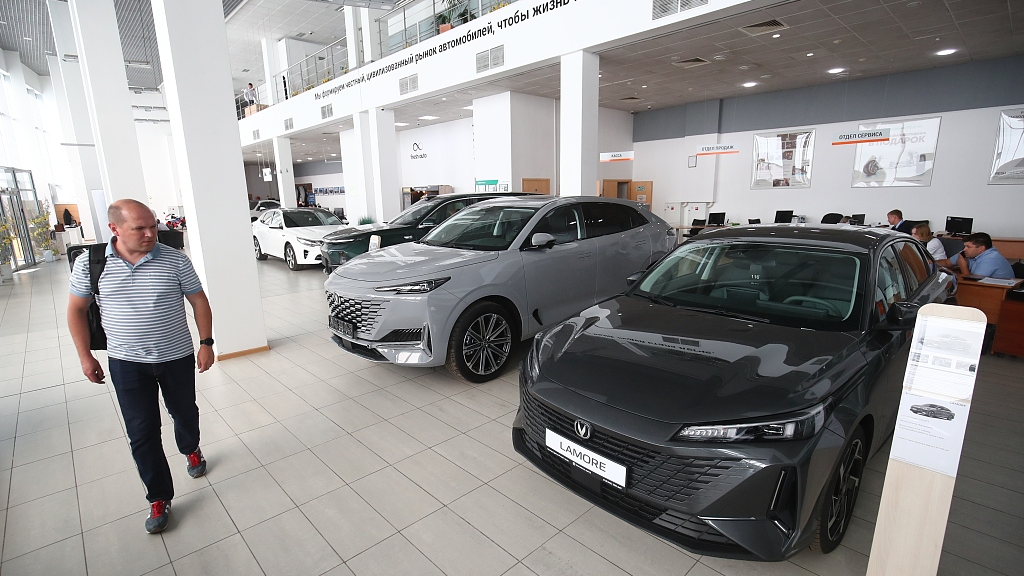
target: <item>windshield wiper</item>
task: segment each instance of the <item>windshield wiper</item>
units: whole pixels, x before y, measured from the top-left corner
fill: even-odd
[[[723,316],[769,324],[771,323],[768,319],[719,309],[707,308],[686,308],[688,309]]]
[[[654,303],[671,307],[678,307],[678,305],[672,303],[659,297],[650,294],[637,292],[632,295],[634,295],[646,299]]]

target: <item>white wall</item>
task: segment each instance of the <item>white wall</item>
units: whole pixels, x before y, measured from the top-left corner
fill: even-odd
[[[633,116],[628,112],[599,107],[598,144],[598,153],[630,151],[634,150],[632,131],[633,131]],[[598,179],[633,179],[633,162],[608,162],[598,164]]]
[[[509,119],[511,111],[511,92],[507,92],[473,100],[474,171],[475,179],[488,180],[512,181],[512,133]]]
[[[170,124],[137,123],[135,125],[138,139],[148,203],[161,217],[169,206],[182,206],[181,191],[177,184],[177,169],[174,159],[174,152],[170,134]]]
[[[698,146],[717,143],[718,134],[706,135],[675,139],[641,142],[637,142],[634,146],[635,156],[632,180],[652,181],[653,192],[652,211],[670,221],[677,220],[666,213],[666,204],[673,202],[711,202],[714,198],[716,170],[717,162],[716,157],[699,157],[696,168],[688,168],[688,157],[693,156]],[[734,164],[739,162],[737,158],[729,158]]]
[[[401,187],[407,187],[431,185],[452,185],[455,193],[472,193],[475,188],[474,137],[474,118],[470,117],[449,122],[398,132],[398,157],[401,174]],[[421,156],[425,154],[425,158],[412,156]]]
[[[557,189],[556,162],[557,157],[556,136],[558,129],[555,112],[557,101],[547,98],[512,92],[511,97],[512,170],[511,191],[521,191],[523,178],[548,178],[551,182],[551,190],[554,194]],[[484,145],[478,150],[478,154],[491,153]]]
[[[888,210],[900,208],[908,219],[930,221],[934,230],[942,230],[946,216],[974,217],[974,230],[1005,237],[1024,237],[1024,185],[987,185],[1000,110],[1014,107],[1005,106],[920,116],[942,118],[931,187],[851,188],[855,146],[831,146],[832,138],[839,133],[857,130],[859,124],[885,119],[878,119],[811,126],[816,129],[811,188],[806,189],[750,190],[752,162],[751,153],[753,132],[722,134],[721,143],[734,143],[740,147],[740,155],[720,157],[713,211],[725,211],[729,220],[744,222],[750,217],[772,222],[776,210],[793,210],[808,217],[808,221],[817,223],[826,212],[864,213],[869,223],[884,221]],[[636,143],[635,179],[654,179],[656,204],[671,201],[699,201],[709,197],[703,156],[694,170],[686,168],[685,157],[694,154],[698,138],[689,138]],[[716,141],[717,134],[703,137]],[[655,212],[660,214],[661,206],[656,205]]]

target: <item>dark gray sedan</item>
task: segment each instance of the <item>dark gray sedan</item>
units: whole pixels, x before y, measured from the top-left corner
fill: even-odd
[[[778,561],[810,546],[827,553],[837,547],[849,526],[866,460],[883,444],[894,428],[911,334],[920,305],[945,301],[952,281],[913,238],[889,231],[846,226],[779,225],[730,228],[703,234],[677,248],[649,270],[632,278],[630,289],[536,335],[521,372],[521,405],[512,430],[515,449],[560,483],[617,516],[694,551],[717,556]]]

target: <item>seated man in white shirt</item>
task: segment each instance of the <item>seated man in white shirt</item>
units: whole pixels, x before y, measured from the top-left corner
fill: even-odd
[[[912,235],[919,241],[924,244],[927,250],[932,256],[936,263],[940,266],[951,268],[953,266],[948,258],[944,248],[940,240],[935,237],[927,224],[918,224],[912,228]]]

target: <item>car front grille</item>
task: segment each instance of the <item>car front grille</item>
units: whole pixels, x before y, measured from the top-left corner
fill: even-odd
[[[574,432],[574,418],[545,405],[525,391],[521,395],[526,443],[537,456],[566,479],[570,479],[573,466],[570,462],[547,449],[544,441],[546,428],[628,467],[627,486],[624,491],[606,483],[602,485],[600,498],[622,510],[641,519],[672,531],[686,538],[717,545],[736,546],[731,540],[697,517],[673,509],[685,503],[688,498],[705,490],[711,490],[740,463],[740,459],[692,458],[661,453],[631,444],[595,430],[587,441],[577,437]]]
[[[380,340],[380,342],[416,342],[420,342],[422,335],[422,329],[398,329],[393,330]]]
[[[353,324],[356,335],[365,338],[370,338],[379,325],[387,306],[388,300],[382,299],[361,299],[344,297],[328,291],[327,296],[330,315],[340,318]]]

